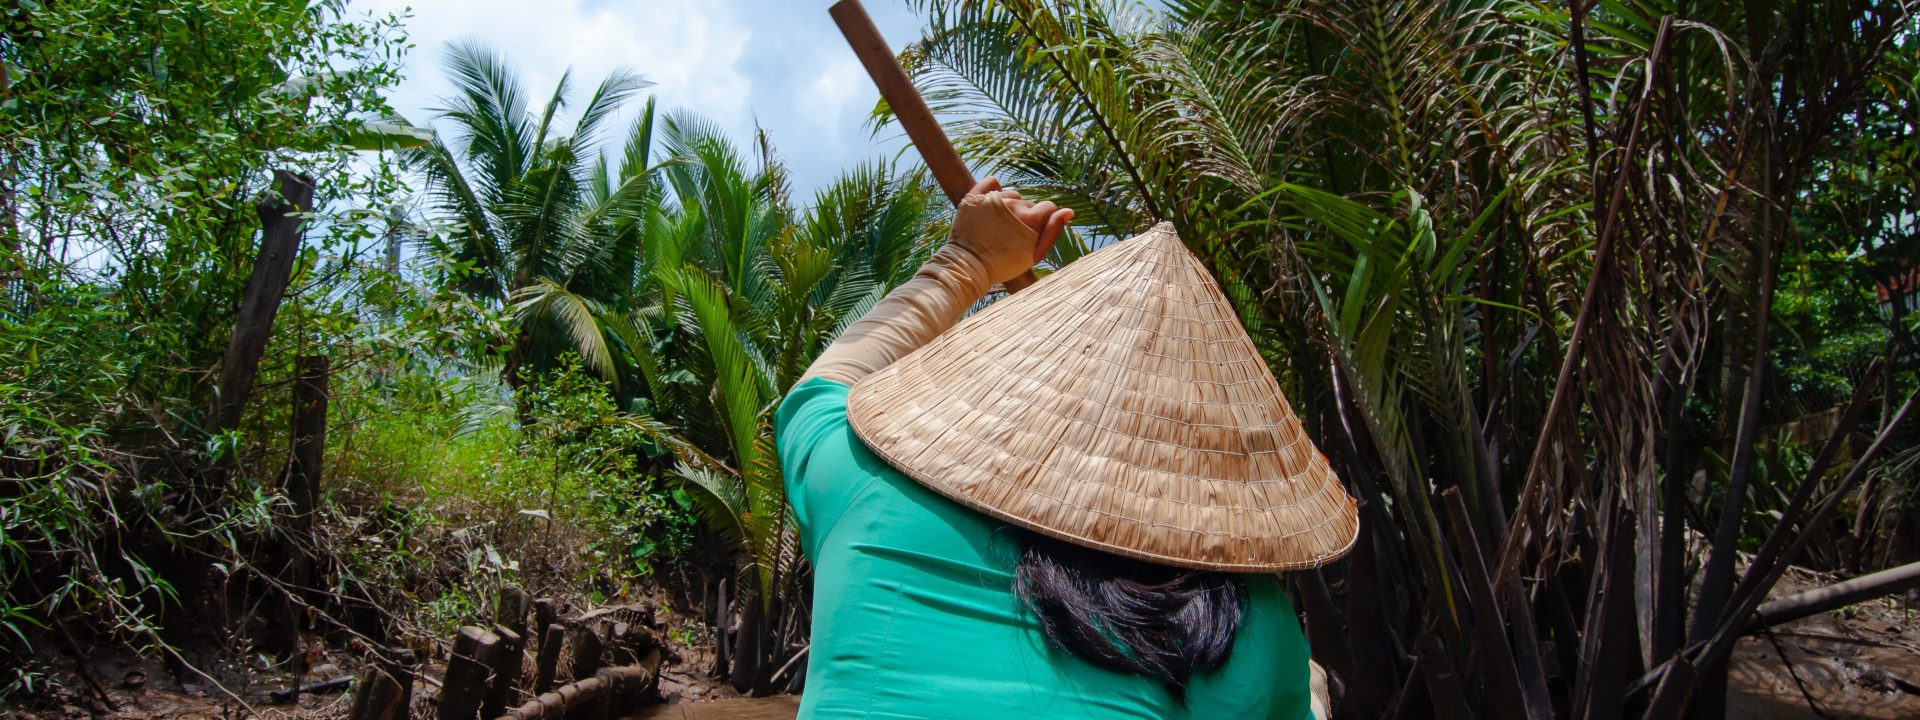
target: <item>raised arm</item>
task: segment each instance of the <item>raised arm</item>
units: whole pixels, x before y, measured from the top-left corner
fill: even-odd
[[[850,385],[913,351],[951,327],[996,284],[1019,276],[1043,258],[1074,215],[1071,210],[1057,208],[1052,202],[1029,203],[1015,191],[1000,189],[997,179],[987,177],[958,205],[949,239],[909,281],[896,288],[822,352],[801,379],[820,377]]]

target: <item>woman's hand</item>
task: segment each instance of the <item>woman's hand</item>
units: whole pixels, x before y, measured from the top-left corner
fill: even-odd
[[[957,207],[949,246],[969,252],[988,276],[982,279],[989,285],[1010,280],[1024,273],[1045,257],[1073,217],[1073,210],[1058,207],[1051,201],[1035,203],[1024,200],[1018,191],[1003,189],[997,178],[989,177],[979,182]]]
[[[989,178],[979,183],[957,208],[950,239],[909,281],[893,290],[824,350],[802,378],[820,377],[851,385],[924,345],[953,325],[995,285],[1020,276],[1046,255],[1074,214],[1050,202],[1030,203],[1016,192],[1002,189],[997,179]]]

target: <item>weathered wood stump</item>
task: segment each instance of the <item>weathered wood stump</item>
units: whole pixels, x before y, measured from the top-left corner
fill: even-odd
[[[517,700],[517,687],[522,674],[524,650],[524,636],[503,625],[496,625],[493,631],[500,639],[499,651],[495,655],[492,667],[492,680],[488,690],[486,702],[482,705],[482,717],[496,717]]]
[[[533,686],[533,694],[539,695],[552,689],[556,674],[561,651],[564,646],[567,629],[562,625],[550,624],[545,627],[536,658]]]
[[[438,720],[469,720],[479,716],[479,712],[489,695],[489,681],[493,675],[501,643],[500,637],[479,627],[464,626],[458,632],[442,686],[438,707]]]
[[[571,676],[575,681],[591,677],[602,667],[604,644],[598,631],[591,627],[578,627],[572,629]]]
[[[390,655],[367,665],[359,675],[349,716],[350,720],[407,720],[410,716],[414,660],[412,651],[393,651]]]
[[[523,637],[527,636],[527,618],[530,607],[530,601],[525,591],[515,585],[506,585],[500,589],[497,600],[494,620],[496,624],[503,625]]]

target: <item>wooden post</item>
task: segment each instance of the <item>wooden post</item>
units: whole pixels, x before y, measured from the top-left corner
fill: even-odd
[[[442,686],[438,707],[438,720],[473,720],[488,697],[489,682],[500,648],[501,638],[478,627],[464,626],[458,632]]]
[[[515,585],[506,585],[501,588],[498,594],[495,612],[495,622],[506,627],[522,637],[527,636],[527,619],[529,607],[529,599],[524,590]]]
[[[536,695],[544,693],[552,689],[557,670],[558,660],[565,641],[566,627],[556,624],[550,624],[545,627],[536,660],[533,691]]]
[[[493,675],[486,702],[482,705],[482,718],[496,718],[517,699],[515,695],[522,672],[524,649],[524,636],[503,625],[496,625],[493,631],[501,640],[493,665]]]
[[[571,661],[571,677],[575,682],[592,676],[601,668],[604,644],[596,629],[588,626],[574,629],[573,650]]]
[[[545,631],[557,621],[560,610],[560,602],[551,598],[540,598],[533,603],[534,622],[532,626],[543,634],[538,639],[543,650],[546,640]]]
[[[323,355],[302,355],[295,359],[297,372],[293,389],[289,458],[281,477],[281,490],[292,510],[280,525],[272,562],[267,565],[283,585],[280,594],[268,596],[263,612],[278,618],[259,638],[262,652],[290,657],[296,678],[306,671],[300,640],[308,587],[311,581],[314,516],[317,508],[326,432],[329,374],[328,357]],[[297,702],[298,682],[291,689]]]
[[[306,587],[312,561],[307,551],[310,545],[323,469],[330,387],[330,361],[327,355],[301,355],[296,360],[297,376],[293,387],[292,444],[283,489],[293,507],[290,526],[293,545],[289,546],[290,580],[296,587]]]
[[[330,394],[330,361],[327,355],[301,355],[296,360],[297,376],[293,387],[294,407],[291,436],[292,445],[284,490],[293,504],[297,531],[304,533],[310,530],[318,502],[318,489],[322,473],[326,438],[328,405]]]
[[[360,672],[349,716],[350,720],[407,720],[410,716],[411,694],[414,658],[412,651],[394,651],[392,656],[369,664]]]
[[[310,177],[277,170],[275,195],[263,201],[256,207],[262,223],[262,242],[224,356],[218,381],[210,435],[237,428],[269,337],[272,325],[288,285],[303,233],[303,221],[296,216],[312,208],[314,184]]]

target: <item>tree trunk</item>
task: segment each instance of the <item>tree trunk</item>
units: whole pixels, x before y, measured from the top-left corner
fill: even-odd
[[[767,626],[764,599],[759,591],[750,589],[751,585],[743,583],[742,590],[737,601],[740,606],[740,620],[733,657],[731,683],[737,692],[757,694],[763,691],[762,669],[765,664]]]
[[[239,423],[270,334],[272,325],[289,283],[304,229],[298,214],[311,210],[314,192],[312,178],[283,171],[276,171],[276,193],[256,206],[262,225],[261,245],[223,359],[209,432],[216,435],[234,429]]]

